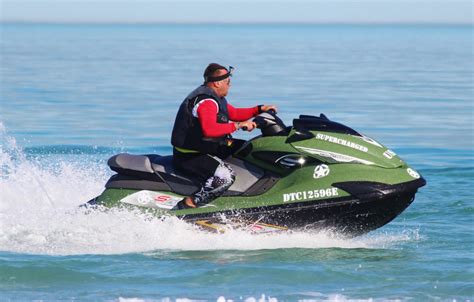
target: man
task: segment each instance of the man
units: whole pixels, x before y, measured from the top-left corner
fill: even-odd
[[[234,171],[222,160],[235,152],[242,145],[243,141],[232,139],[230,134],[240,129],[251,131],[256,127],[255,123],[248,120],[260,113],[272,109],[276,111],[276,107],[272,105],[261,105],[250,108],[236,108],[229,104],[225,97],[229,92],[232,67],[227,68],[215,63],[210,63],[204,71],[204,83],[189,94],[182,103],[177,114],[172,134],[173,160],[175,167],[193,175],[199,179],[203,184],[199,191],[191,196],[185,198],[177,204],[179,209],[194,208],[206,204],[223,194],[235,181]]]

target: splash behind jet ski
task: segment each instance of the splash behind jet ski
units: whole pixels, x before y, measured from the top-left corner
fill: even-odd
[[[288,127],[272,111],[261,114],[254,119],[262,134],[249,140],[232,156],[225,160],[236,173],[236,180],[225,194],[202,207],[178,210],[176,206],[179,201],[197,191],[201,185],[196,180],[175,169],[172,163],[172,156],[119,154],[109,158],[108,165],[116,174],[109,179],[102,194],[89,201],[87,205],[99,205],[107,208],[122,207],[138,208],[151,212],[158,217],[175,216],[213,230],[221,230],[223,225],[230,223],[247,226],[255,230],[265,231],[282,230],[312,230],[329,229],[349,235],[359,235],[381,227],[395,218],[412,203],[418,189],[427,183],[422,176],[398,157],[394,152],[370,138],[359,133],[351,128],[328,119],[325,115],[315,116],[301,115]]]

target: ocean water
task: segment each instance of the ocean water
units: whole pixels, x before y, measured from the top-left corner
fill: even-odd
[[[1,24],[0,123],[0,300],[135,301],[420,301],[472,301],[474,297],[474,151],[473,30],[471,26],[401,25],[85,25]],[[349,239],[330,232],[253,235],[237,230],[220,234],[209,234],[176,219],[161,220],[125,211],[86,213],[77,206],[102,192],[105,182],[112,173],[105,167],[108,157],[118,152],[170,154],[169,138],[177,107],[188,92],[201,83],[202,70],[211,61],[237,67],[228,99],[236,106],[250,106],[262,103],[277,104],[280,117],[288,124],[299,114],[324,114],[386,144],[420,172],[428,182],[408,209],[387,226],[363,236]],[[239,133],[240,138],[250,138],[253,134]]]

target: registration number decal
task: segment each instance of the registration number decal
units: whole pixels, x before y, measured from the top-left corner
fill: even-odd
[[[338,188],[328,188],[324,189],[319,189],[306,191],[302,191],[289,193],[284,193],[283,196],[283,202],[301,201],[306,200],[316,199],[320,199],[328,197],[338,196],[339,195]]]

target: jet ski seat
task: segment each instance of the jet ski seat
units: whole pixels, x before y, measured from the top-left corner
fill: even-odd
[[[109,167],[118,174],[112,177],[106,185],[106,187],[115,188],[132,186],[137,189],[158,190],[173,191],[180,194],[189,195],[199,190],[200,184],[198,180],[174,168],[172,161],[172,155],[164,156],[154,154],[148,155],[133,155],[125,153],[121,153],[113,156],[108,161]],[[263,170],[239,159],[231,157],[225,160],[234,171],[236,175],[236,180],[226,193],[225,195],[239,195],[245,192],[266,175]],[[127,181],[127,186],[124,186],[124,181]]]
[[[196,181],[182,174],[176,172],[172,163],[172,156],[148,155],[133,155],[125,153],[121,153],[113,156],[107,161],[110,169],[118,173],[110,178],[106,185],[106,188],[120,188],[124,187],[143,190],[166,191],[170,191],[184,195],[188,195],[192,194],[198,190],[199,186]]]
[[[163,156],[154,154],[148,155],[133,155],[125,153],[115,155],[108,160],[109,167],[114,171],[120,174],[149,178],[145,174],[154,174],[158,172],[180,178],[192,181],[190,178],[181,174],[176,172],[172,162],[172,156]]]

